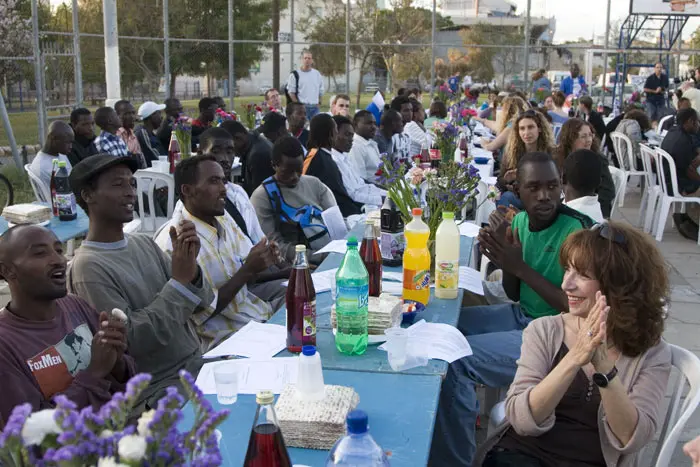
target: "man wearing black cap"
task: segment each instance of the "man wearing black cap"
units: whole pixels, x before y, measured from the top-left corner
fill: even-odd
[[[227,120],[220,125],[233,136],[235,153],[241,160],[242,186],[250,196],[255,189],[266,179],[274,174],[271,158],[272,144],[268,141],[257,134],[249,132],[239,121]]]
[[[151,383],[141,396],[140,408],[155,406],[167,387],[173,385],[179,388],[178,370],[185,369],[196,376],[201,366],[200,342],[190,322],[192,315],[202,312],[213,302],[214,294],[204,280],[196,261],[200,245],[194,225],[189,220],[169,229],[174,251],[171,258],[164,254],[150,237],[142,234],[124,235],[123,224],[132,221],[136,193],[133,173],[137,168],[137,162],[131,158],[117,158],[107,155],[97,155],[82,161],[73,168],[69,179],[78,203],[88,215],[90,222],[87,238],[76,252],[68,275],[70,291],[86,300],[97,310],[122,309],[128,317],[127,334],[129,352],[136,361],[139,371],[153,374]]]

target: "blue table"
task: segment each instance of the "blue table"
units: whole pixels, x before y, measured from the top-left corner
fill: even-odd
[[[325,383],[354,387],[360,398],[359,407],[369,414],[370,433],[383,449],[392,453],[390,460],[392,467],[427,465],[441,380],[439,376],[351,372],[324,369]],[[242,466],[256,409],[255,397],[251,395],[240,395],[235,405],[225,406],[219,405],[215,395],[207,395],[216,410],[227,408],[232,412],[219,428],[223,435],[220,446],[224,466]],[[324,467],[328,451],[288,448],[293,463],[316,467]],[[191,404],[187,404],[183,410],[184,416],[181,426],[189,430],[194,419]]]
[[[84,236],[88,233],[89,221],[87,214],[77,205],[78,213],[77,218],[72,221],[60,221],[58,217],[52,217],[49,224],[46,227],[54,233],[61,242],[65,243],[78,237]],[[6,219],[0,216],[0,235],[4,233],[9,227]]]

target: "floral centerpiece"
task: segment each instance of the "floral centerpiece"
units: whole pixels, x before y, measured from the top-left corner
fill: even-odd
[[[244,114],[245,122],[249,130],[253,130],[256,125],[256,120],[258,116],[262,114],[262,108],[260,105],[249,103],[244,106]]]
[[[448,121],[438,121],[433,122],[433,126],[430,130],[432,131],[434,144],[440,150],[441,156],[441,160],[443,163],[455,160],[454,159],[454,155],[458,144],[457,138],[459,134],[459,130],[455,125]]]
[[[182,159],[189,157],[191,154],[192,128],[192,122],[190,118],[182,114],[176,119],[173,125],[173,131],[178,142]]]
[[[182,418],[181,407],[185,401],[175,388],[170,387],[155,409],[143,413],[135,425],[128,425],[128,417],[141,393],[148,385],[151,377],[147,374],[136,375],[128,382],[125,393],[115,393],[111,401],[95,412],[90,406],[77,411],[76,405],[63,396],[55,396],[56,408],[33,413],[29,403],[15,407],[0,435],[0,462],[4,467],[25,466],[87,466],[108,467],[184,465],[199,466],[221,465],[222,460],[218,446],[216,428],[229,415],[227,410],[215,412],[194,383],[192,376],[185,371],[180,371],[180,378],[192,405],[195,416],[194,426],[188,431],[180,432],[177,427]]]
[[[220,126],[224,121],[231,120],[235,121],[238,120],[237,114],[233,111],[229,113],[222,109],[218,108],[215,115],[216,126]]]
[[[477,105],[480,92],[476,90],[473,90],[469,88],[464,90],[464,101],[466,101],[466,105],[473,106]]]
[[[450,118],[449,118],[453,125],[460,128],[468,127],[471,119],[477,115],[477,112],[466,99],[452,105],[448,111]]]
[[[407,165],[384,153],[381,158],[377,173],[377,182],[387,190],[387,194],[396,205],[404,221],[408,222],[412,219],[411,210],[416,207],[420,207],[420,194],[419,190],[424,177],[422,173],[413,172],[408,175],[409,169]]]
[[[455,94],[447,83],[442,83],[438,88],[435,94],[435,99],[447,104],[455,98]]]

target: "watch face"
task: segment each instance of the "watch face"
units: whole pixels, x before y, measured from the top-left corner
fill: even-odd
[[[608,384],[608,380],[606,376],[601,373],[594,373],[592,377],[593,380],[596,385],[600,387],[606,387]]]

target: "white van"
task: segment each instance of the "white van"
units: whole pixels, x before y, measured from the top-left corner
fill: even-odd
[[[549,71],[547,74],[548,79],[552,82],[552,90],[558,90],[560,86],[562,80],[566,77],[570,76],[570,71],[566,70],[567,71],[556,70],[552,71]]]

